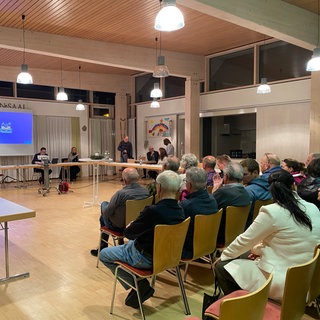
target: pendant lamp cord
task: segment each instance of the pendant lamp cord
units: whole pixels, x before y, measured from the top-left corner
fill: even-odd
[[[24,25],[25,19],[25,15],[22,15],[22,23],[23,39],[23,64],[25,64],[25,30]]]
[[[62,57],[61,59],[61,87],[63,87],[63,80],[62,67]]]

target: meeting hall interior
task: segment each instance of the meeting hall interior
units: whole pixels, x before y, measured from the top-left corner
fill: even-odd
[[[25,218],[1,219],[0,254],[0,287],[0,320],[81,319],[140,319],[142,313],[123,304],[126,292],[118,285],[113,313],[109,314],[115,276],[100,263],[99,268],[90,252],[99,242],[100,202],[111,198],[116,191],[122,188],[119,143],[127,135],[133,147],[133,160],[142,178],[139,160],[145,158],[150,146],[157,150],[162,147],[164,138],[169,138],[179,159],[186,153],[194,153],[200,161],[204,156],[227,154],[236,161],[249,157],[259,161],[268,152],[276,154],[282,159],[293,158],[304,163],[309,153],[320,152],[320,72],[307,70],[308,61],[319,54],[319,1],[315,0],[223,0],[139,0],[97,0],[93,1],[77,0],[1,0],[0,5],[0,112],[1,132],[0,149],[0,199],[32,210]],[[187,318],[176,277],[168,272],[157,275],[155,296],[143,305],[146,319],[183,319]],[[190,265],[187,280],[184,284],[191,315],[201,317],[203,292],[211,292],[215,281],[209,264],[195,263]],[[155,28],[155,17],[165,5],[175,5],[183,14],[184,26],[172,31],[161,31]],[[67,159],[72,147],[76,147],[82,163],[76,181],[69,181],[67,192],[60,183],[62,162]],[[33,155],[45,148],[49,162],[58,159],[47,182],[49,190],[42,188],[32,166]],[[10,116],[22,116],[16,141],[5,141],[12,131]],[[5,279],[25,271],[31,272],[23,279]],[[31,76],[25,83],[19,72],[29,72]],[[317,319],[313,315],[305,314],[302,319]],[[90,160],[107,160],[101,166]],[[145,186],[151,178],[139,181]]]

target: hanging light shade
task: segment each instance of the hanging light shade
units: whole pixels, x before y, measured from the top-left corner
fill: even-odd
[[[67,101],[68,99],[68,97],[63,87],[59,87],[57,97],[56,95],[56,100],[61,101]]]
[[[317,45],[313,52],[312,58],[308,61],[306,69],[306,71],[320,71],[320,55],[319,38],[320,20],[320,1],[318,0],[317,5],[318,6],[317,13],[318,13],[317,17],[318,21],[317,38]]]
[[[313,53],[312,58],[308,61],[306,71],[320,71],[320,48],[318,47],[314,49]]]
[[[158,101],[154,99],[151,103],[150,106],[150,108],[160,108],[160,105]]]
[[[158,13],[156,17],[155,22],[154,28],[157,30],[162,31],[173,31],[178,30],[184,27],[185,24],[183,15],[179,8],[176,7],[176,1],[174,0],[163,0],[163,7]]]
[[[162,91],[159,87],[159,83],[157,82],[155,83],[154,84],[154,89],[151,91],[150,96],[152,98],[162,98],[163,94],[162,95]]]
[[[84,105],[82,100],[80,99],[79,98],[78,104],[76,106],[76,110],[79,111],[84,111],[85,109],[85,105]]]
[[[76,106],[76,110],[79,111],[84,111],[85,109],[85,105],[83,103],[82,99],[80,99],[79,98],[78,103]],[[81,81],[80,74],[81,66],[79,66],[79,89],[81,89]]]
[[[21,67],[21,72],[18,74],[17,79],[17,83],[24,84],[33,84],[33,80],[31,75],[28,71],[28,65],[26,64],[22,64]]]
[[[63,83],[62,68],[62,58],[61,60],[61,87],[58,88],[58,92],[56,98],[57,101],[66,101],[68,100],[68,96],[65,91],[63,87]]]
[[[257,90],[257,94],[264,94],[269,93],[271,92],[271,88],[270,87],[267,83],[267,79],[265,78],[261,78],[261,84],[258,86]]]
[[[158,78],[165,77],[169,76],[169,70],[167,66],[165,64],[165,57],[161,55],[159,56],[158,57],[158,61],[156,66],[154,67],[153,76],[154,77]]]
[[[28,66],[25,62],[25,31],[24,27],[25,15],[22,15],[22,23],[23,41],[23,63],[21,66],[21,72],[18,74],[17,79],[17,83],[24,84],[33,84],[33,80],[31,75],[28,71]]]

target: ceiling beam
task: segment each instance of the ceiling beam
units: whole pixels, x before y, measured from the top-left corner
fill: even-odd
[[[135,70],[142,72],[152,72],[156,62],[155,49],[131,46],[113,43],[76,38],[37,32],[25,31],[25,38],[26,52],[30,52],[40,54],[74,60],[81,62],[85,62]],[[191,76],[204,80],[204,64],[205,58],[201,56],[176,52],[166,51],[161,51],[165,58],[171,75],[182,76],[182,77]],[[10,49],[23,51],[23,43],[21,30],[12,28],[0,27],[0,47]]]
[[[311,50],[318,45],[318,15],[306,10],[279,0],[212,0],[177,0],[177,3],[198,11],[221,19],[241,26],[304,48]]]

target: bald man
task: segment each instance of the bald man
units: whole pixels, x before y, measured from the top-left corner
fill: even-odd
[[[125,186],[122,189],[117,191],[111,198],[110,202],[104,201],[101,204],[100,227],[106,226],[112,230],[121,232],[125,229],[126,201],[134,199],[144,199],[149,197],[149,193],[147,189],[141,186],[138,182],[139,178],[139,174],[135,168],[125,168],[122,173],[122,178]],[[98,252],[98,249],[93,249],[90,251],[93,256],[97,256]],[[108,246],[104,241],[101,241],[101,245],[100,250]],[[107,241],[109,236],[107,234],[103,234],[103,240]]]

